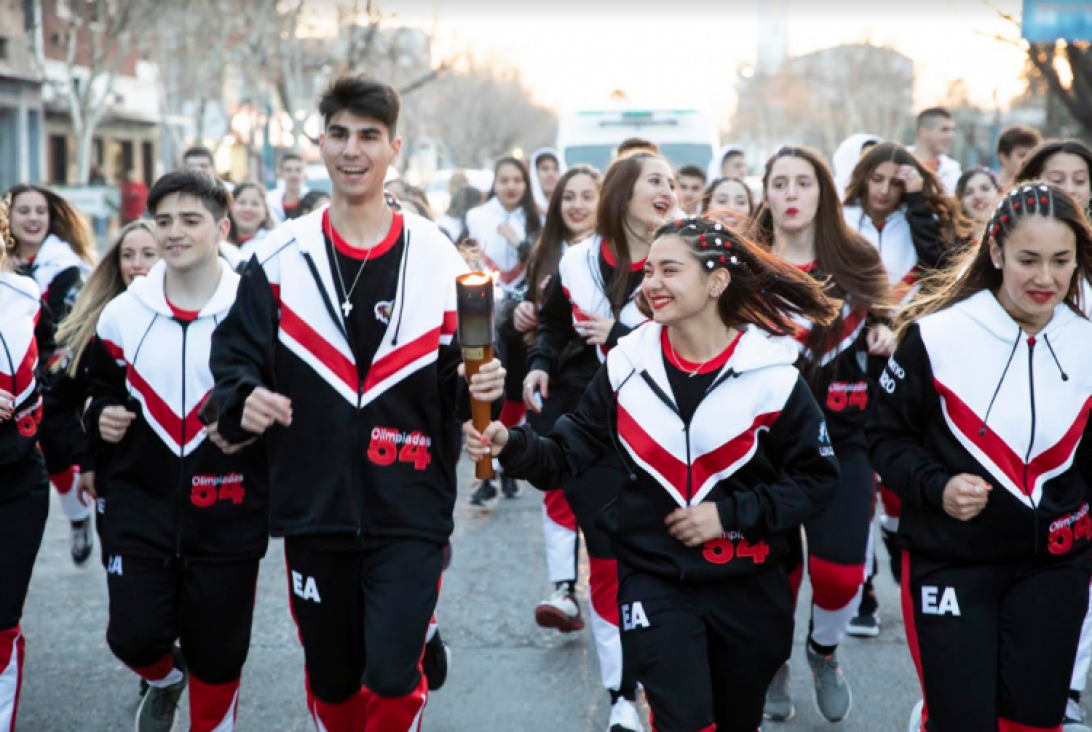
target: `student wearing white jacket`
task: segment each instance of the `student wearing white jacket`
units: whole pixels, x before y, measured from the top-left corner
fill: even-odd
[[[936,107],[923,110],[918,116],[916,142],[909,149],[922,163],[935,173],[942,182],[945,192],[949,195],[953,195],[958,181],[962,173],[960,164],[949,156],[955,136],[955,125],[951,114],[945,108]]]

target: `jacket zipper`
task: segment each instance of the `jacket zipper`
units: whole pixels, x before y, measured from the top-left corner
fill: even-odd
[[[684,429],[686,448],[687,470],[687,480],[686,503],[689,509],[692,496],[692,476],[691,455],[690,432],[690,422],[685,422]],[[680,574],[680,581],[685,581],[687,567],[690,554],[690,547],[683,544],[683,562]],[[700,407],[700,401],[698,406]]]
[[[1036,432],[1036,417],[1033,360],[1034,347],[1036,343],[1034,336],[1030,336],[1028,340],[1029,355],[1028,359],[1029,375],[1029,387],[1031,414],[1031,423],[1029,443],[1023,466],[1023,483],[1024,491],[1031,502],[1033,511],[1033,554],[1038,553],[1038,505],[1034,502],[1028,482],[1029,463],[1034,444]]]
[[[186,440],[186,362],[188,323],[184,321],[178,321],[182,329],[182,390],[180,415],[182,415],[181,424],[181,437],[179,449],[179,464],[178,487],[176,491],[176,515],[177,519],[176,540],[176,557],[177,561],[182,561],[182,542],[184,515],[184,505],[183,496],[185,489],[185,459],[184,455]]]

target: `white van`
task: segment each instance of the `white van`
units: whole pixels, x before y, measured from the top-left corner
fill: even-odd
[[[609,108],[578,110],[565,113],[560,117],[557,146],[568,165],[588,164],[604,172],[612,160],[615,148],[627,138],[638,137],[655,143],[674,168],[693,163],[704,169],[721,145],[711,113],[707,110],[695,109],[653,109],[626,105]]]

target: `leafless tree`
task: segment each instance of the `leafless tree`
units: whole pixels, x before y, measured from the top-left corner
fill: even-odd
[[[154,0],[83,0],[69,3],[65,39],[65,77],[61,86],[66,99],[76,141],[77,183],[89,182],[94,133],[109,108],[113,98],[115,81],[124,60],[128,58],[134,46],[134,36],[148,27],[154,11]]]

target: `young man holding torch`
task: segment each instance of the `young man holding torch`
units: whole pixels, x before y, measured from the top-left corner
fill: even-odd
[[[318,729],[329,731],[406,732],[419,728],[428,688],[419,666],[429,621],[437,602],[444,546],[453,528],[458,442],[451,426],[458,414],[460,352],[456,339],[456,277],[467,272],[464,262],[439,229],[422,218],[393,211],[382,195],[385,172],[402,147],[395,130],[401,101],[388,85],[362,78],[343,78],[333,83],[319,101],[325,129],[319,145],[334,187],[331,207],[287,223],[264,239],[244,273],[235,305],[214,336],[211,360],[219,444],[230,450],[263,434],[268,444],[271,533],[284,537],[292,606],[305,652],[309,711]],[[471,379],[471,397],[484,401],[497,399],[503,391],[503,368],[493,359]]]

